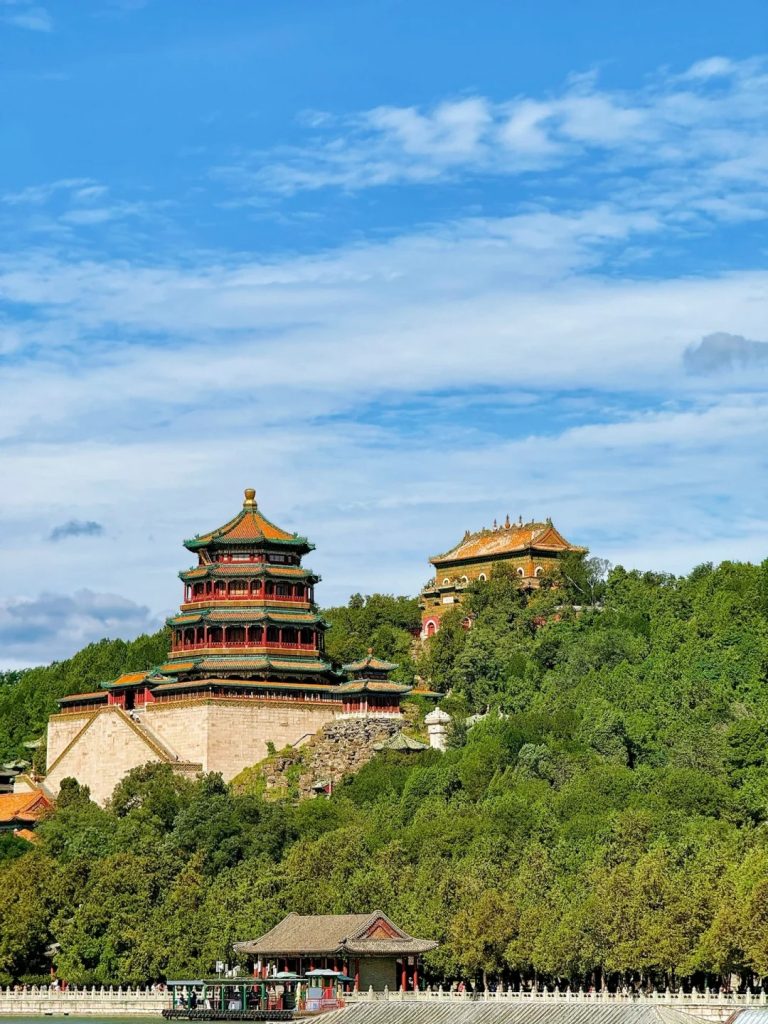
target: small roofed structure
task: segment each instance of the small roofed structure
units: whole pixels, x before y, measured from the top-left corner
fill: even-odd
[[[319,969],[341,971],[354,980],[355,988],[394,989],[412,990],[419,987],[421,956],[437,947],[436,941],[413,937],[397,926],[381,910],[365,914],[329,915],[302,915],[291,913],[272,929],[257,939],[235,943],[234,948],[237,953],[250,956],[262,971],[294,971],[300,975]]]
[[[0,833],[11,831],[22,838],[29,839],[32,831],[43,816],[53,808],[53,802],[40,788],[29,792],[5,793],[0,794]]]
[[[373,749],[377,752],[390,751],[405,753],[418,752],[429,749],[429,745],[409,736],[402,732],[398,732],[384,742],[374,745]]]
[[[399,665],[377,658],[370,648],[365,658],[343,665],[343,671],[348,678],[337,690],[344,695],[344,712],[349,715],[392,714],[400,715],[400,700],[413,689],[409,686],[395,682],[390,679],[390,673],[397,669]]]

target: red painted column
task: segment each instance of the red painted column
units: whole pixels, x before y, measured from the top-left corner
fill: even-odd
[[[359,959],[355,959],[355,964],[354,987],[355,991],[359,991],[360,971],[360,963]]]
[[[414,966],[413,977],[413,984],[414,992],[418,991],[418,960]]]
[[[407,991],[407,967],[406,962],[404,959],[402,963],[401,982],[401,987],[403,991]]]

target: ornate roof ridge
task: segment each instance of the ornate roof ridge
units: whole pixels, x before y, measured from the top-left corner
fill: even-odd
[[[351,672],[360,672],[369,669],[374,671],[389,672],[393,671],[399,667],[397,663],[393,663],[385,661],[376,657],[371,648],[363,659],[342,665],[344,671]]]
[[[507,515],[505,522],[499,526],[495,520],[492,527],[482,529],[472,532],[467,530],[461,540],[448,551],[430,557],[429,561],[436,565],[446,562],[483,557],[485,555],[498,555],[538,548],[556,550],[568,550],[576,552],[586,552],[586,548],[571,544],[560,534],[549,517],[543,521],[534,520],[524,523],[521,516],[517,523],[512,523]]]
[[[246,488],[242,510],[222,526],[184,541],[184,546],[193,551],[212,545],[229,544],[239,545],[251,543],[272,543],[306,548],[310,550],[312,546],[307,539],[296,533],[289,533],[267,519],[258,509],[254,488]]]

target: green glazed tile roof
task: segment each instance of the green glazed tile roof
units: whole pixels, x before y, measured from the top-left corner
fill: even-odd
[[[368,655],[362,660],[343,665],[344,670],[348,672],[361,672],[367,670],[382,672],[389,672],[394,670],[399,666],[395,663],[392,663],[376,658],[370,650]]]

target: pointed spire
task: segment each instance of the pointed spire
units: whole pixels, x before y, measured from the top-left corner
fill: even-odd
[[[510,529],[511,524],[509,514],[507,513],[505,521],[505,527],[506,529]]]

